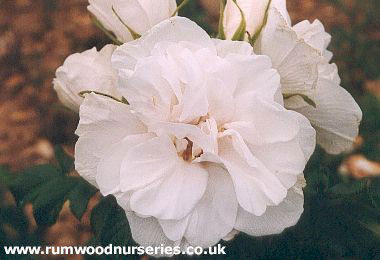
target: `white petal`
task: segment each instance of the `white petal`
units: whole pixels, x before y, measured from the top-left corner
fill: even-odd
[[[53,82],[56,91],[61,102],[67,107],[77,112],[79,111],[79,107],[83,100],[83,98],[79,96],[80,91],[90,90],[97,91],[117,97],[120,97],[116,90],[117,73],[111,66],[111,55],[115,49],[115,45],[107,45],[98,52],[95,47],[82,53],[77,53],[69,56],[65,61],[63,65],[57,69],[55,78]]]
[[[219,155],[224,164],[231,176],[233,181],[238,201],[241,207],[258,216],[264,213],[268,205],[275,205],[280,203],[285,198],[286,190],[277,177],[262,164],[258,159],[253,156],[242,140],[238,133],[235,133],[230,130],[232,134],[231,139],[227,136],[219,141]]]
[[[190,42],[197,45],[201,46],[203,48],[208,48],[216,52],[215,46],[207,33],[200,27],[195,23],[187,18],[181,17],[173,17],[168,20],[163,21],[151,29],[147,35],[143,36],[140,40],[140,44],[144,47],[147,52],[151,52],[155,45],[159,42],[175,42],[177,43],[182,41],[186,42]]]
[[[87,8],[102,24],[106,29],[112,31],[120,41],[125,42],[133,40],[132,36],[128,30],[119,20],[112,10],[112,6],[116,6],[114,5],[117,4],[116,0],[102,1],[104,0],[89,0],[89,5]],[[124,15],[120,13],[120,4],[118,4],[117,9],[118,15]],[[145,25],[146,23],[146,17],[144,17],[142,21],[145,21]],[[141,9],[140,11],[139,13],[141,13]]]
[[[179,159],[172,141],[166,136],[159,137],[161,138],[156,137],[151,139],[133,147],[127,152],[121,165],[120,174],[120,185],[123,192],[131,191],[143,188],[152,183],[166,176],[171,174]]]
[[[291,140],[296,136],[300,128],[297,119],[292,114],[292,113],[283,108],[280,104],[273,102],[268,102],[257,97],[253,97],[250,99],[241,99],[241,103],[237,104],[236,109],[235,122],[225,124],[225,128],[237,130],[247,142],[254,144],[270,143],[283,142]]]
[[[174,136],[179,139],[182,139],[186,137],[190,139],[194,144],[202,148],[204,152],[209,152],[216,153],[217,149],[217,143],[216,139],[213,135],[209,135],[204,132],[199,128],[195,126],[190,124],[174,123],[159,123],[152,127],[152,130],[156,132],[158,136],[159,135],[165,135]]]
[[[249,43],[241,41],[222,40],[218,39],[211,39],[213,40],[215,45],[216,45],[217,51],[218,56],[224,58],[229,54],[234,54],[249,55],[253,53],[253,49],[251,45]]]
[[[293,26],[293,28],[296,32],[299,37],[304,39],[306,43],[307,43],[317,50],[321,53],[325,52],[324,51],[328,46],[331,40],[331,35],[325,32],[324,26],[323,25],[319,20],[315,20],[311,25],[309,21],[305,20]]]
[[[163,178],[149,185],[142,189],[138,190],[132,195],[130,203],[132,209],[139,214],[150,216],[165,220],[178,220],[183,218],[190,213],[190,212],[200,200],[204,193],[206,188],[208,175],[206,170],[205,170],[198,165],[180,161],[172,171],[172,172]]]
[[[230,54],[226,56],[226,60],[230,62],[234,72],[237,76],[238,80],[234,95],[236,104],[239,105],[244,99],[248,99],[254,96],[259,96],[263,98],[266,98],[272,101],[275,94],[280,87],[280,78],[278,72],[272,68],[272,62],[267,56],[257,55],[246,55]]]
[[[205,248],[216,244],[220,240],[231,232],[235,224],[238,205],[233,184],[230,176],[225,170],[218,166],[210,166],[212,165],[206,167],[209,174],[208,186],[204,195],[191,214],[187,230],[185,236],[188,242],[192,245],[196,245]]]
[[[318,84],[314,98],[316,104],[316,108],[309,105],[297,96],[286,100],[285,104],[288,109],[294,110],[306,116],[317,131],[317,143],[319,144],[330,153],[336,154],[350,149],[354,140],[358,133],[358,128],[362,117],[362,113],[358,105],[349,93],[341,87],[336,84],[332,81],[326,79],[320,78]]]
[[[322,53],[308,44],[303,39],[298,37],[297,33],[290,27],[277,9],[271,8],[269,12],[269,16],[267,24],[264,29],[259,38],[255,44],[255,52],[269,56],[273,63],[274,68],[276,68],[281,76],[282,93],[287,94],[302,93],[315,88],[318,74],[317,66],[322,59]]]
[[[146,133],[146,128],[130,110],[128,105],[115,101],[109,98],[92,93],[86,95],[86,97],[80,109],[80,121],[75,133],[80,136],[84,135],[86,132],[99,131],[113,131],[108,133],[112,138],[120,140],[127,135],[133,134]]]
[[[97,168],[101,159],[108,154],[114,145],[119,143],[125,137],[129,135],[144,133],[146,132],[146,128],[130,111],[128,106],[95,94],[88,94],[81,107],[80,114],[80,121],[76,133],[80,137],[75,147],[75,167],[79,174],[91,183],[97,186],[96,182]]]
[[[96,181],[103,196],[116,193],[120,190],[120,173],[122,165],[123,159],[126,157],[129,150],[140,143],[152,138],[152,134],[142,134],[138,135],[130,135],[125,138],[120,142],[110,147],[109,152],[105,154],[99,163],[97,168],[97,172]]]
[[[149,21],[151,26],[153,26],[164,20],[169,18],[173,14],[177,7],[176,1],[174,0],[159,0],[161,1],[153,0],[138,0],[141,5],[144,9],[147,14]]]
[[[189,216],[186,216],[186,217],[180,220],[158,220],[159,224],[160,224],[166,236],[170,239],[174,241],[180,241],[182,240],[188,226],[189,218]]]
[[[237,0],[237,3],[242,10],[244,14],[246,22],[246,31],[253,35],[260,29],[264,22],[265,13],[270,0],[257,0],[253,1],[247,0]],[[228,0],[226,6],[224,14],[224,21],[223,21],[225,33],[227,38],[231,39],[238,28],[241,22],[242,17],[240,11],[237,6],[232,0]]]
[[[298,221],[303,211],[303,203],[304,201],[303,196],[291,189],[289,191],[287,196],[282,203],[277,206],[269,206],[264,214],[260,216],[256,216],[248,212],[241,208],[239,208],[238,213],[235,229],[246,233],[253,236],[263,236],[267,235],[278,234],[282,232],[286,228],[295,225]]]
[[[156,246],[160,247],[162,243],[165,246],[174,246],[175,242],[167,238],[163,232],[156,218],[152,218],[154,217],[146,218],[139,217],[135,214],[127,211],[126,214],[128,219],[132,234],[133,239],[140,245],[147,247],[150,246]]]

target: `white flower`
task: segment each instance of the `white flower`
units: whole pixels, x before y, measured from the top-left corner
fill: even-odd
[[[282,92],[285,97],[285,107],[298,112],[306,116],[317,131],[317,141],[327,152],[336,154],[350,149],[355,138],[358,134],[358,130],[362,115],[360,108],[352,97],[346,90],[339,86],[340,80],[336,65],[329,63],[332,57],[332,53],[326,50],[332,37],[324,29],[323,25],[317,20],[311,24],[306,20],[291,27],[289,20],[282,15],[283,11],[279,11],[276,7],[271,7],[268,16],[268,21],[254,47],[256,53],[270,56],[274,66],[280,74],[281,78]],[[315,103],[315,107],[299,95],[306,96]]]
[[[286,110],[280,103],[284,100],[277,94],[280,87],[280,79],[268,57],[255,55],[249,43],[213,40],[196,24],[185,18],[176,17],[160,23],[140,39],[120,46],[113,54],[113,65],[119,74],[119,91],[129,101],[130,106],[96,94],[88,94],[80,110],[80,122],[76,133],[80,136],[76,146],[76,168],[80,175],[99,188],[103,195],[113,194],[125,210],[130,223],[133,237],[140,245],[179,245],[183,247],[189,245],[206,247],[216,244],[220,239],[229,238],[238,231],[257,236],[279,233],[296,223],[303,211],[302,181],[298,182],[307,161],[315,148],[315,132],[306,118],[296,112]]]
[[[177,5],[175,0],[89,0],[88,10],[98,19],[107,30],[112,31],[121,42],[127,42],[133,40],[133,37],[131,33],[125,25],[126,25],[135,32],[141,35],[160,22],[171,17],[171,15],[175,12]],[[119,16],[120,18],[125,24],[120,21]]]
[[[242,17],[238,5],[244,13],[246,24],[246,30],[252,37],[256,34],[264,24],[265,15],[269,4],[272,6],[276,6],[286,18],[290,21],[288,13],[286,9],[286,0],[236,0],[235,4],[233,0],[227,0],[223,20],[224,31],[227,39],[231,39],[237,30],[242,20]]]
[[[56,73],[56,77],[53,82],[56,91],[61,102],[66,106],[74,111],[78,111],[83,99],[79,94],[81,91],[92,90],[115,96],[118,96],[116,88],[117,74],[111,65],[111,56],[116,47],[112,45],[107,45],[99,52],[94,48],[81,53],[77,53],[72,55],[67,58],[62,66],[57,69]]]

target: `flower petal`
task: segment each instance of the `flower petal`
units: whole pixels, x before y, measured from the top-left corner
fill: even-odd
[[[80,113],[80,121],[76,133],[80,137],[75,147],[75,167],[79,174],[91,183],[97,186],[96,182],[97,168],[101,159],[109,153],[114,145],[119,143],[125,136],[147,132],[145,126],[132,114],[127,105],[119,103],[110,99],[94,94],[88,94],[81,106]]]
[[[120,190],[120,173],[123,160],[126,156],[129,150],[140,143],[152,138],[152,134],[142,134],[138,135],[130,135],[125,138],[119,143],[114,144],[104,156],[99,163],[97,168],[97,172],[96,181],[103,196],[106,196],[110,194],[114,194]]]
[[[303,195],[300,194],[291,189],[288,193],[287,197],[277,206],[272,206],[268,207],[265,213],[261,216],[257,216],[246,211],[242,208],[239,208],[236,222],[235,229],[246,233],[253,236],[263,236],[267,235],[278,234],[282,232],[286,228],[295,225],[298,221],[300,217],[303,212],[303,204],[304,200]]]
[[[143,188],[152,183],[166,176],[171,174],[179,159],[172,141],[166,136],[156,137],[132,147],[125,156],[121,164],[120,175],[120,182],[121,190],[124,192],[136,190]]]
[[[238,205],[233,184],[228,172],[219,166],[213,165],[208,165],[206,168],[209,174],[208,184],[204,195],[191,214],[189,222],[185,236],[188,242],[192,245],[197,245],[205,248],[216,244],[220,240],[231,232],[235,224]]]
[[[314,98],[314,102],[316,103],[316,108],[315,108],[305,103],[302,98],[296,96],[286,100],[284,105],[289,109],[295,110],[308,118],[317,131],[317,143],[319,144],[330,153],[336,154],[350,149],[355,138],[358,134],[358,129],[362,116],[361,110],[350,94],[344,89],[332,81],[320,77]]]
[[[276,175],[269,170],[256,158],[255,158],[238,133],[232,130],[228,130],[231,137],[227,135],[220,139],[219,144],[219,155],[223,163],[232,177],[238,201],[241,207],[242,207],[249,212],[258,216],[264,213],[268,205],[277,205],[286,197],[286,190],[277,177]]]
[[[158,222],[155,218],[151,217],[147,218],[143,218],[138,216],[132,212],[126,211],[126,215],[131,229],[133,239],[139,244],[146,247],[151,246],[156,246],[160,247],[162,244],[166,246],[175,246],[175,242],[167,238],[163,231]]]
[[[167,173],[165,177],[160,179],[145,187],[134,192],[131,198],[130,203],[132,210],[140,214],[148,216],[153,216],[159,219],[166,220],[178,220],[183,218],[188,215],[202,197],[206,188],[208,175],[206,171],[197,164],[192,164],[179,160],[171,171]]]
[[[200,27],[194,22],[187,18],[183,17],[178,17],[176,16],[162,22],[157,25],[150,30],[149,33],[144,36],[140,39],[139,43],[148,53],[152,51],[155,46],[158,42],[189,42],[199,46],[199,48],[208,48],[216,53],[215,46],[209,35]]]
[[[318,74],[318,65],[323,58],[321,53],[308,44],[301,38],[299,38],[297,34],[288,24],[276,8],[270,8],[269,13],[268,22],[256,43],[255,44],[255,52],[258,53],[269,56],[273,63],[273,67],[277,69],[281,77],[282,92],[285,94],[303,93],[315,88]]]

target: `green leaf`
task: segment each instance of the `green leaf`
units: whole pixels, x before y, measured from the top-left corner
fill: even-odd
[[[244,41],[246,33],[246,22],[244,13],[236,1],[237,0],[233,0],[234,4],[235,3],[239,10],[241,15],[241,22],[239,26],[233,36],[231,40],[236,41]]]
[[[63,174],[67,174],[71,172],[74,168],[74,158],[68,155],[61,146],[57,145],[55,148],[55,156],[58,162]]]
[[[378,177],[370,180],[371,182],[367,190],[367,193],[374,207],[380,207],[380,178]]]
[[[70,203],[69,205],[72,212],[76,217],[79,221],[81,219],[87,208],[88,204],[88,203],[91,198],[98,190],[93,186],[83,179],[79,179],[74,189],[72,189],[67,198],[68,199]]]
[[[220,0],[220,15],[218,27],[218,33],[217,38],[223,40],[227,39],[225,34],[223,22],[224,22],[224,13],[226,4],[226,0]]]
[[[60,170],[51,165],[40,165],[26,170],[10,183],[10,189],[14,196],[18,205],[22,207],[27,203],[33,204],[33,213],[38,225],[47,226],[54,224],[61,210],[64,203],[68,200],[70,201],[70,208],[75,216],[80,220],[86,209],[89,200],[98,190],[80,177],[62,175]],[[62,157],[60,165],[66,163],[69,159]]]
[[[93,210],[91,214],[91,225],[95,235],[95,238],[93,242],[96,245],[106,246],[110,244],[121,246],[131,245],[135,244],[133,241],[130,229],[126,215],[123,209],[117,204],[116,200],[113,196],[109,195],[101,200],[97,206]]]
[[[8,186],[12,180],[16,177],[16,175],[8,170],[9,169],[3,166],[0,166],[0,184],[5,184],[3,185]]]
[[[57,178],[48,182],[37,189],[37,195],[31,202],[33,206],[33,211],[36,222],[40,225],[45,226],[49,226],[55,223],[58,216],[66,199],[67,194],[71,191],[72,188],[76,186],[77,181],[77,177],[72,177],[70,178]]]
[[[24,199],[27,194],[32,192],[38,186],[51,180],[55,178],[61,177],[60,171],[55,167],[51,165],[40,165],[32,167],[26,170],[17,176],[10,184],[10,189],[16,200],[18,204],[22,204]]]
[[[310,195],[315,195],[324,193],[329,186],[330,181],[329,183],[328,169],[321,167],[318,169],[314,170],[310,172],[305,172],[305,177],[307,182],[307,186],[304,189],[305,193],[312,194]]]
[[[360,181],[354,181],[347,183],[341,183],[337,184],[329,189],[328,192],[329,194],[339,196],[346,196],[355,195],[366,191],[366,189],[368,181],[366,180],[362,180]]]

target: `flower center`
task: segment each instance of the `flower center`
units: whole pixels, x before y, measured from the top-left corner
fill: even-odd
[[[182,139],[176,139],[174,142],[175,148],[176,146],[178,156],[183,158],[184,161],[189,162],[190,162],[199,157],[203,154],[203,150],[201,148],[194,146],[194,143],[188,138],[186,137]]]

